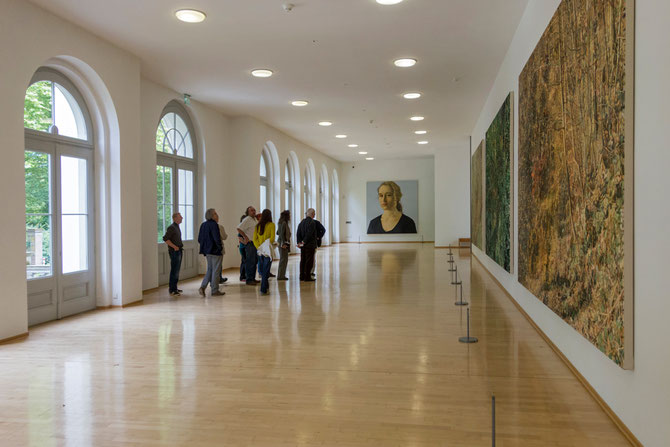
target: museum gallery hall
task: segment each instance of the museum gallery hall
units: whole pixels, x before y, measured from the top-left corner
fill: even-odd
[[[670,113],[670,2],[659,0],[363,0],[145,1],[0,0],[0,136],[0,207],[3,217],[0,241],[0,446],[391,446],[670,447],[670,306],[665,279],[670,249],[666,130]]]

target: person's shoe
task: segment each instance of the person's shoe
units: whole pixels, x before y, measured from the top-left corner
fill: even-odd
[[[179,294],[183,293],[183,290],[182,289],[177,289],[177,292],[181,293]]]
[[[241,277],[239,278],[240,282],[246,282],[246,278],[245,277]]]
[[[221,277],[220,279],[220,283],[222,284],[227,282],[228,280],[228,278],[226,277]]]
[[[221,296],[225,295],[225,292],[217,291],[213,291],[212,293],[211,291],[211,296]]]
[[[269,273],[269,277],[272,278],[276,277],[277,276],[272,273]]]
[[[258,285],[260,282],[261,281],[251,280],[246,282],[247,285]]]
[[[269,291],[264,291],[266,292],[261,291],[261,293],[260,291],[261,295],[268,295],[269,293]]]
[[[280,281],[284,281],[290,279],[287,277],[278,277],[277,280]]]
[[[205,291],[206,290],[202,287],[201,286],[198,290],[198,294],[199,293],[201,297],[205,297],[206,296]]]
[[[182,295],[178,292],[180,291],[172,291],[174,292],[170,292],[170,296],[177,297]]]
[[[313,282],[317,281],[313,278],[309,278],[309,279],[302,280],[305,282]]]

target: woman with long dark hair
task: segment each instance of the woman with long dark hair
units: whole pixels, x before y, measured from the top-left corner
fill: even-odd
[[[279,249],[280,257],[277,280],[289,280],[286,276],[286,271],[290,249],[291,236],[290,221],[291,215],[290,210],[285,210],[280,215],[278,223],[278,232],[277,230]]]
[[[269,279],[272,262],[272,258],[273,246],[275,242],[275,226],[272,220],[272,215],[270,209],[265,209],[262,213],[260,220],[256,226],[253,237],[253,241],[258,253],[261,278],[260,292],[267,295],[269,287]]]

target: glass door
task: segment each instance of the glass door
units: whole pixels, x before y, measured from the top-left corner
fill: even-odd
[[[90,150],[38,140],[27,139],[25,156],[26,206],[26,268],[28,287],[29,324],[33,325],[67,316],[95,308],[95,277],[93,243],[93,222],[92,167]]]

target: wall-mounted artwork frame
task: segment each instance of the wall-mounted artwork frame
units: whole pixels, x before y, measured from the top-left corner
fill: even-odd
[[[512,273],[513,235],[513,182],[513,150],[514,132],[513,125],[514,95],[510,92],[501,106],[486,132],[484,164],[485,168],[485,212],[485,234],[484,241],[486,254],[508,272]]]
[[[471,158],[471,241],[473,245],[478,247],[480,250],[484,250],[484,157],[484,140],[482,140],[477,148]]]
[[[623,0],[619,3],[563,0],[557,10],[519,77],[519,282],[623,369],[634,369],[634,259],[633,244],[634,206],[633,202],[634,118],[634,0]]]

